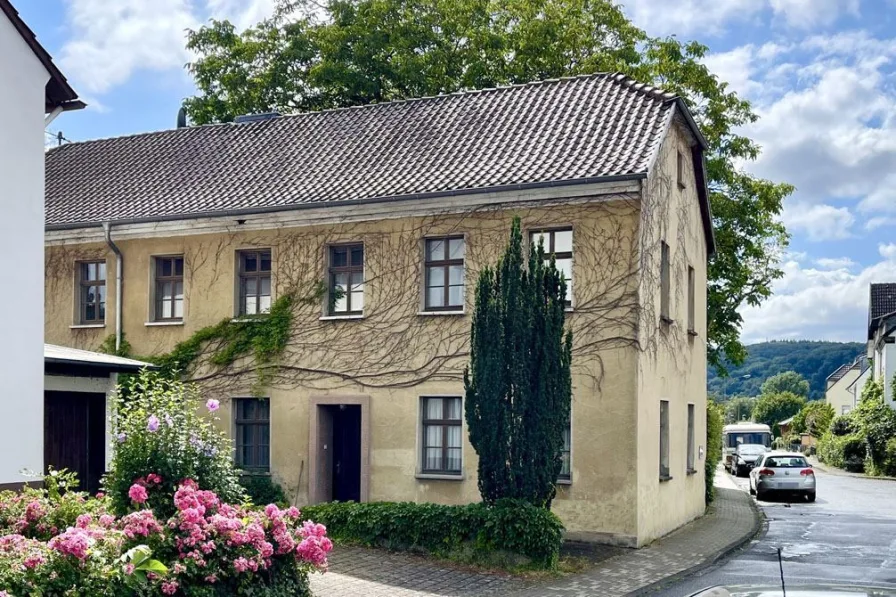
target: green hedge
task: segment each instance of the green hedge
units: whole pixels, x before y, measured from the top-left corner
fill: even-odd
[[[708,397],[706,411],[706,427],[707,431],[705,469],[705,501],[708,505],[715,497],[714,487],[715,471],[722,457],[723,448],[722,443],[722,435],[724,424],[724,409]]]
[[[492,506],[481,503],[456,506],[432,504],[377,502],[370,503],[338,502],[309,506],[302,508],[302,516],[327,526],[328,536],[339,542],[391,549],[424,552],[461,562],[509,568],[531,568],[550,569],[556,566],[562,541],[563,527],[559,518],[548,510],[519,501],[501,500]]]
[[[828,431],[819,439],[816,446],[816,452],[820,461],[835,467],[842,468],[852,472],[863,472],[864,468],[867,449],[865,439],[858,435],[837,436]]]

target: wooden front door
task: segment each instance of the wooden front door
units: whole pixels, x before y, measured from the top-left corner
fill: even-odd
[[[341,405],[332,409],[333,429],[333,485],[332,496],[335,501],[351,501],[360,502],[361,468],[361,407],[357,405]]]
[[[67,392],[47,391],[45,395],[44,415],[44,466],[76,472],[80,482],[79,489],[93,493],[99,490],[101,477],[105,469],[105,394],[97,393]]]

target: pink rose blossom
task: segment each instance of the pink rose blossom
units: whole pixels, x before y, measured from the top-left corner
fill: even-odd
[[[95,497],[97,498],[95,499],[102,499],[105,497],[105,493],[103,492],[98,492]]]
[[[49,543],[49,547],[63,554],[73,556],[78,559],[84,561],[87,557],[87,553],[89,548],[95,541],[85,529],[70,527],[62,534],[51,539]]]
[[[233,563],[234,569],[238,572],[244,572],[249,569],[249,563],[245,557],[238,557]]]
[[[133,563],[129,563],[124,566],[124,571],[126,575],[131,575],[135,572],[135,567]]]
[[[204,578],[205,581],[209,583],[213,584],[218,581],[218,578],[216,574],[210,574]]]
[[[136,503],[141,504],[146,502],[148,498],[148,494],[145,487],[136,483],[130,487],[128,494],[132,501]]]
[[[99,523],[102,527],[107,528],[111,527],[115,522],[115,517],[109,514],[104,514],[99,517]]]
[[[24,566],[29,569],[32,569],[43,563],[45,559],[42,555],[38,554],[34,554],[28,556],[24,561]]]
[[[76,522],[76,526],[79,528],[85,529],[89,526],[92,521],[92,516],[89,514],[82,514],[77,517]]]

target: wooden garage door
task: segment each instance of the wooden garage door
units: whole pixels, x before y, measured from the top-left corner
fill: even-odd
[[[56,392],[45,392],[44,459],[45,466],[77,472],[81,483],[79,489],[94,493],[99,490],[100,480],[105,468],[105,395],[100,393]]]

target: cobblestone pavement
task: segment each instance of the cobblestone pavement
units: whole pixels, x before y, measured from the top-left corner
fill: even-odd
[[[337,547],[331,554],[330,571],[323,575],[312,575],[311,587],[315,597],[442,597],[504,596],[514,594],[527,585],[519,578],[476,571],[438,563],[416,556],[361,548]]]
[[[472,596],[507,597],[617,597],[642,592],[669,577],[685,573],[693,568],[708,564],[755,534],[759,523],[759,516],[749,496],[721,478],[722,486],[717,487],[717,498],[705,516],[645,548],[638,550],[628,550],[600,562],[583,573],[550,580],[532,581],[457,568],[413,556],[366,549],[338,548],[332,554],[330,572],[312,577],[312,589],[316,597],[463,597]]]

